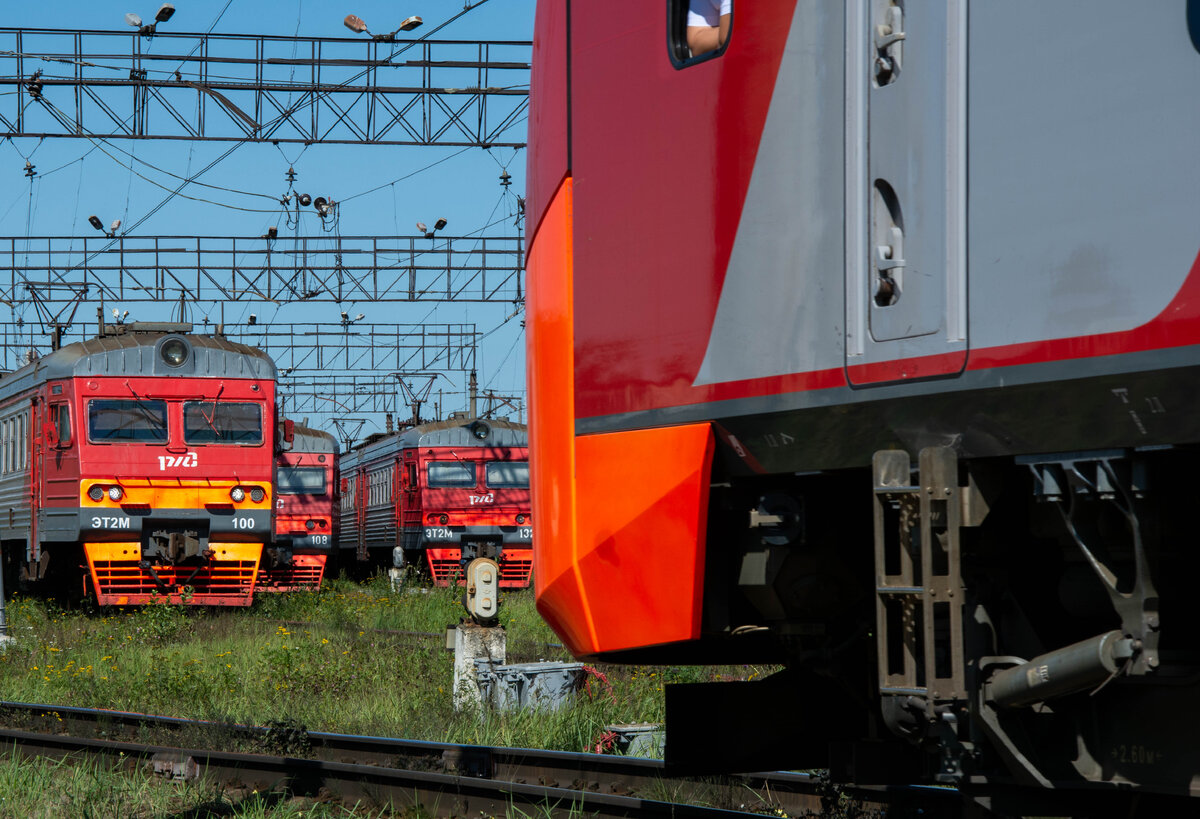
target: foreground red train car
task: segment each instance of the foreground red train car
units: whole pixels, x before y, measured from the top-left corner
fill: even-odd
[[[259,590],[279,592],[320,588],[335,539],[337,484],[336,476],[337,442],[330,433],[284,422],[288,433],[282,437],[276,457],[275,483],[274,544],[267,550],[265,562],[259,577]]]
[[[409,565],[427,569],[436,583],[442,586],[461,578],[465,564],[476,557],[491,557],[499,562],[502,588],[529,587],[533,569],[533,528],[530,505],[527,435],[524,425],[500,420],[475,419],[427,423],[376,438],[339,458],[341,490],[338,546],[343,559],[402,568]]]
[[[1128,799],[1200,794],[1200,755],[1189,728],[1200,716],[1200,603],[1191,588],[1200,572],[1190,491],[1200,446],[1200,328],[1200,165],[1195,158],[1200,122],[1200,3],[1036,2],[734,1],[727,44],[699,57],[687,51],[683,0],[538,3],[529,149],[529,365],[538,607],[578,656],[642,662],[783,662],[788,671],[767,681],[668,690],[667,760],[714,764],[711,736],[721,736],[728,767],[829,767],[837,778],[946,782],[988,801],[1033,785],[1041,798],[1066,793],[1070,811],[1129,808]]]
[[[0,535],[5,563],[27,581],[48,583],[76,596],[82,583],[101,605],[143,604],[155,599],[198,605],[249,605],[271,526],[275,383],[275,366],[263,352],[216,337],[190,335],[190,325],[135,324],[112,327],[102,337],[68,345],[0,378],[0,503],[8,509],[0,518]]]

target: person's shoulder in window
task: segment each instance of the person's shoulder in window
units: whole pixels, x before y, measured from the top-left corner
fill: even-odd
[[[689,0],[686,25],[687,44],[693,56],[699,56],[722,48],[728,40],[732,7],[732,0]]]

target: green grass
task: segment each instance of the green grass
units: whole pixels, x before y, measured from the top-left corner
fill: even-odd
[[[212,610],[153,605],[141,609],[68,612],[50,602],[16,595],[6,606],[12,642],[0,652],[0,699],[82,707],[95,707],[259,725],[278,724],[281,743],[299,729],[465,743],[577,751],[593,749],[613,723],[662,722],[664,683],[759,677],[768,669],[603,667],[570,706],[551,712],[454,712],[451,702],[453,656],[440,637],[420,636],[411,632],[441,632],[461,619],[460,590],[411,586],[395,594],[384,577],[362,584],[334,579],[319,592],[260,597],[252,608]],[[307,817],[388,816],[392,813],[274,794],[230,793],[208,785],[166,782],[142,770],[91,762],[23,761],[0,748],[0,817],[51,816]],[[536,611],[531,590],[505,594],[500,619],[506,629],[509,662],[571,659]]]
[[[263,597],[249,610],[205,610],[155,605],[126,611],[66,612],[49,603],[18,597],[8,603],[9,632],[17,639],[0,656],[0,699],[113,709],[257,724],[284,722],[314,730],[455,742],[578,751],[594,747],[609,723],[662,722],[664,683],[713,680],[718,669],[607,667],[570,706],[551,713],[456,713],[451,704],[453,656],[440,638],[416,636],[403,632],[440,632],[460,619],[459,590],[413,587],[394,594],[383,578],[363,585],[337,580],[319,592]],[[506,628],[510,661],[571,660],[563,648],[547,647],[558,639],[536,613],[531,591],[506,594],[500,618]],[[739,667],[734,674],[751,678],[762,671]],[[719,669],[727,680],[731,669]]]

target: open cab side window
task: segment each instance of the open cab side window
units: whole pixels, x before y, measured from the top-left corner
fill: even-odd
[[[732,38],[733,6],[737,0],[668,0],[668,41],[669,52],[673,65],[678,69],[719,57],[725,53]]]

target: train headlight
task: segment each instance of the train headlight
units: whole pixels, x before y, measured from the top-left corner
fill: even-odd
[[[524,524],[526,520],[526,516],[522,514],[518,514],[515,519],[517,524]]]
[[[109,499],[115,502],[121,500],[124,494],[123,490],[118,486],[110,486],[107,492]]]
[[[180,339],[172,338],[164,342],[161,347],[160,354],[165,363],[173,367],[178,367],[187,361],[189,353],[186,343]]]
[[[101,501],[105,494],[104,488],[99,485],[92,485],[88,491],[88,496],[92,501],[97,502]]]
[[[475,421],[469,428],[471,433],[476,439],[483,440],[489,436],[490,432],[490,427],[482,421]]]
[[[310,519],[306,521],[306,527],[309,531],[316,529],[316,521]]]
[[[235,486],[230,492],[230,497],[234,502],[239,503],[245,500],[246,494],[245,490],[239,486]]]
[[[258,503],[262,502],[265,497],[265,491],[260,487],[253,487],[250,491],[250,497],[253,502]]]
[[[449,520],[448,515],[442,513],[439,517],[439,523],[443,525],[448,524]]]

